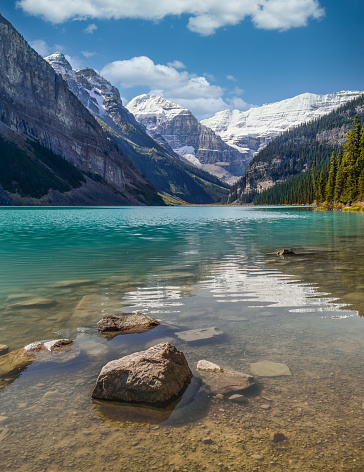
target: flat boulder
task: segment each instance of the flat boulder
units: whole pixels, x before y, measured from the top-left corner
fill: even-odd
[[[209,361],[205,360],[199,360],[197,363],[197,369],[198,371],[215,372],[222,372],[223,370],[220,366]]]
[[[288,376],[292,375],[289,368],[286,364],[269,361],[261,361],[254,363],[250,364],[250,372],[254,375],[262,377],[269,377]]]
[[[254,385],[255,385],[254,377],[250,375],[231,372],[200,372],[199,374],[203,381],[207,386],[207,390],[214,395],[221,394],[223,395],[228,393],[241,392],[248,389]]]
[[[176,332],[176,336],[184,341],[189,342],[194,342],[208,340],[222,335],[223,331],[215,327],[210,327],[206,328],[183,331]]]
[[[79,356],[81,351],[78,345],[71,340],[67,339],[57,339],[59,340],[43,341],[35,342],[28,345],[23,348],[24,352],[29,355],[30,354],[35,354],[35,359],[39,362],[51,362],[64,363],[69,361]]]
[[[133,313],[118,313],[104,316],[97,324],[99,333],[110,333],[120,332],[123,334],[142,333],[154,328],[160,324],[158,321],[148,315],[138,312]]]
[[[144,351],[137,352],[110,362],[103,367],[97,380],[92,397],[98,399],[134,403],[139,403],[157,406],[165,406],[178,398],[183,392],[191,381],[192,373],[183,353],[179,351],[170,343],[160,343]]]

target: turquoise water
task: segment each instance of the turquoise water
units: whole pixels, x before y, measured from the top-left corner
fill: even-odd
[[[263,455],[258,461],[263,470],[286,470],[290,459],[298,470],[364,470],[360,417],[363,410],[363,334],[364,280],[364,216],[356,213],[318,212],[301,208],[201,207],[119,208],[0,208],[0,344],[7,344],[12,351],[34,341],[67,337],[74,339],[80,351],[78,357],[63,364],[35,362],[15,378],[5,381],[0,398],[0,447],[6,470],[141,470],[151,463],[158,470],[241,470],[255,470],[254,453]],[[252,363],[269,360],[285,364],[291,369],[292,376],[259,378],[261,390],[249,398],[249,406],[235,405],[226,398],[221,400],[190,392],[177,409],[157,421],[164,432],[155,432],[155,426],[134,429],[132,413],[127,421],[116,420],[114,413],[100,411],[89,399],[100,368],[108,361],[167,339],[184,352],[193,372],[198,359],[207,359],[231,370],[248,373]],[[96,324],[103,314],[139,309],[160,320],[162,326],[141,335],[119,336],[108,342],[97,335]],[[225,334],[207,342],[191,345],[178,338],[178,331],[214,326]],[[280,453],[273,449],[269,434],[275,429],[284,432],[288,439]],[[202,438],[207,435],[213,437],[218,460],[209,462]],[[168,445],[168,434],[191,451],[174,452]],[[284,258],[269,254],[283,247],[292,248],[298,255]],[[248,424],[250,432],[240,444],[235,439]],[[128,444],[128,452],[119,453],[116,446],[121,439]],[[350,432],[342,430],[343,421],[351,424]],[[57,419],[62,418],[64,431],[57,429]],[[147,447],[140,459],[140,443]],[[101,453],[107,442],[109,452]],[[16,453],[21,444],[23,456]]]

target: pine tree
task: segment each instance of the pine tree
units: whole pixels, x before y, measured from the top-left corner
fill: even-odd
[[[316,199],[319,204],[325,200],[325,180],[324,169],[321,169],[321,171],[318,177],[316,188],[317,188],[316,195]]]
[[[330,161],[329,175],[325,190],[325,200],[330,203],[333,202],[334,198],[335,181],[336,177],[336,166],[337,164],[335,152],[333,152]]]
[[[336,157],[337,163],[337,169],[335,182],[334,193],[334,199],[337,203],[342,197],[342,196],[344,189],[344,180],[343,163],[343,159],[342,148],[340,148]]]

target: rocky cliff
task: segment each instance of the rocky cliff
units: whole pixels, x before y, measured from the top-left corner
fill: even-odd
[[[205,126],[209,127],[229,145],[244,152],[250,153],[251,158],[260,150],[276,137],[284,132],[301,124],[319,118],[360,95],[363,92],[353,91],[344,91],[325,95],[305,93],[289,99],[252,108],[246,111],[232,110],[226,110],[217,113],[212,117],[201,122]]]
[[[244,154],[229,146],[209,128],[202,126],[189,110],[162,97],[145,94],[134,98],[125,106],[135,117],[139,123],[143,124],[149,134],[156,140],[163,144],[165,142],[179,155],[196,166],[202,168],[228,182],[232,182],[245,173],[249,158],[249,154]]]
[[[33,50],[7,20],[0,15],[0,122],[21,137],[29,139],[50,150],[55,154],[62,157],[85,173],[98,176],[101,182],[119,195],[120,202],[129,203],[147,203],[151,190],[150,184],[142,178],[140,174],[131,167],[127,159],[105,135],[101,127],[90,113],[70,91],[67,84],[59,74]],[[148,196],[143,195],[143,185],[147,190]]]

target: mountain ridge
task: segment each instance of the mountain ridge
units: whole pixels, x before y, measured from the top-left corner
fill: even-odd
[[[294,97],[252,108],[246,111],[232,110],[226,110],[216,113],[213,117],[200,121],[206,126],[210,127],[227,143],[231,146],[241,150],[241,152],[250,153],[251,158],[275,138],[289,129],[322,116],[328,113],[363,93],[359,91],[342,91],[329,94],[315,94],[307,92]]]

